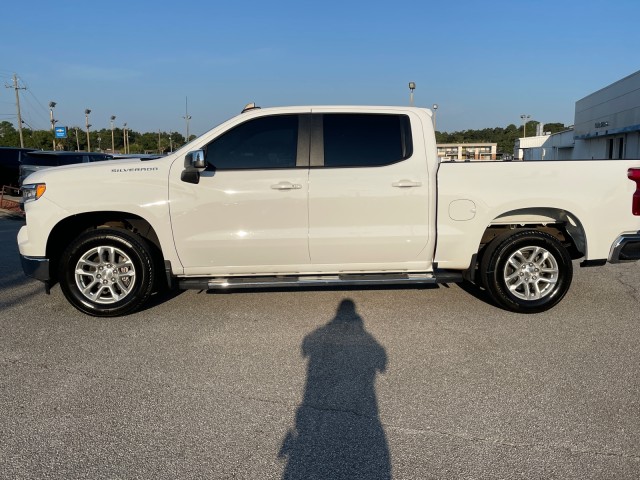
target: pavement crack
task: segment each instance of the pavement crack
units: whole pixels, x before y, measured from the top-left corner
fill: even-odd
[[[607,451],[572,447],[559,444],[549,444],[538,442],[529,443],[523,442],[513,442],[501,439],[495,439],[434,429],[429,427],[421,429],[409,428],[387,424],[383,424],[385,430],[395,430],[404,433],[414,435],[435,435],[452,438],[468,442],[492,444],[503,447],[527,449],[542,449],[567,452],[573,454],[602,456],[620,458],[640,461],[640,455],[621,452]]]
[[[356,417],[377,421],[376,417],[365,413],[360,412],[354,409],[315,405],[303,403],[289,403],[279,400],[236,394],[240,398],[247,400],[249,400],[292,408],[299,409],[307,409],[320,412],[352,415]]]
[[[537,442],[515,442],[506,440],[441,430],[429,427],[421,428],[409,428],[387,423],[382,423],[384,431],[394,431],[410,435],[434,435],[474,443],[481,443],[516,449],[542,449],[580,455],[589,455],[627,459],[640,462],[640,454],[632,454],[621,452],[572,447],[567,445]],[[299,403],[291,403],[278,399],[258,397],[251,395],[244,395],[238,392],[228,391],[229,395],[258,402],[271,404],[293,409],[309,409],[320,412],[349,415],[363,419],[374,421],[378,421],[377,416],[360,412],[354,409]],[[5,358],[0,360],[0,368],[22,367],[35,368],[45,371],[54,369],[68,373],[92,379],[110,379],[124,382],[133,383],[132,379],[117,375],[100,375],[82,370],[68,368],[58,365],[53,365],[41,362],[33,363],[14,358]],[[188,387],[194,391],[202,390],[192,387]]]
[[[640,292],[637,285],[636,281],[631,280],[627,282],[623,275],[619,275],[615,277],[617,282],[621,284],[634,300],[640,303]]]
[[[42,370],[46,370],[53,369],[64,372],[68,374],[80,375],[81,376],[92,379],[109,379],[127,382],[131,382],[131,380],[125,377],[116,375],[100,375],[77,369],[66,368],[60,365],[53,365],[42,362],[34,363],[16,359],[9,358],[0,360],[0,367],[11,367],[11,366],[36,368]]]

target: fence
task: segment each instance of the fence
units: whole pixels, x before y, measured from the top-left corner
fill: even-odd
[[[20,207],[20,192],[18,188],[9,186],[2,186],[2,188],[0,191],[0,209],[7,210],[18,214],[23,215],[24,213]]]

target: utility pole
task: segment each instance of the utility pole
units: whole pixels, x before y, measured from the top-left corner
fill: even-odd
[[[24,144],[22,126],[22,122],[20,106],[19,95],[19,90],[26,90],[26,87],[18,87],[17,75],[14,72],[13,79],[13,86],[6,85],[5,84],[6,88],[13,88],[15,91],[16,100],[17,116],[17,120],[19,133],[20,143],[21,148],[24,148]]]
[[[161,154],[161,133],[159,128],[158,133],[158,154]]]

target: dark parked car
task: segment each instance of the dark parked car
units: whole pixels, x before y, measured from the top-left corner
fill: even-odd
[[[28,152],[35,150],[33,149],[16,148],[6,147],[0,147],[0,188],[3,186],[19,187],[19,169],[22,157]]]
[[[20,185],[29,174],[42,169],[65,165],[109,160],[114,159],[112,155],[100,153],[88,152],[47,151],[31,151],[22,156],[20,164],[19,181]]]

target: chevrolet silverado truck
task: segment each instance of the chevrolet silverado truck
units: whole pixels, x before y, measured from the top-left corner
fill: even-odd
[[[138,310],[153,293],[168,287],[208,289],[385,284],[420,284],[474,281],[499,308],[532,314],[554,307],[570,289],[574,260],[582,258],[581,267],[640,260],[640,160],[442,163],[438,159],[431,111],[409,107],[322,107],[253,108],[218,126],[167,157],[152,159],[131,159],[58,167],[31,174],[23,186],[27,222],[17,235],[24,273],[45,282],[47,292],[57,282],[71,305],[93,316],[119,316]]]

